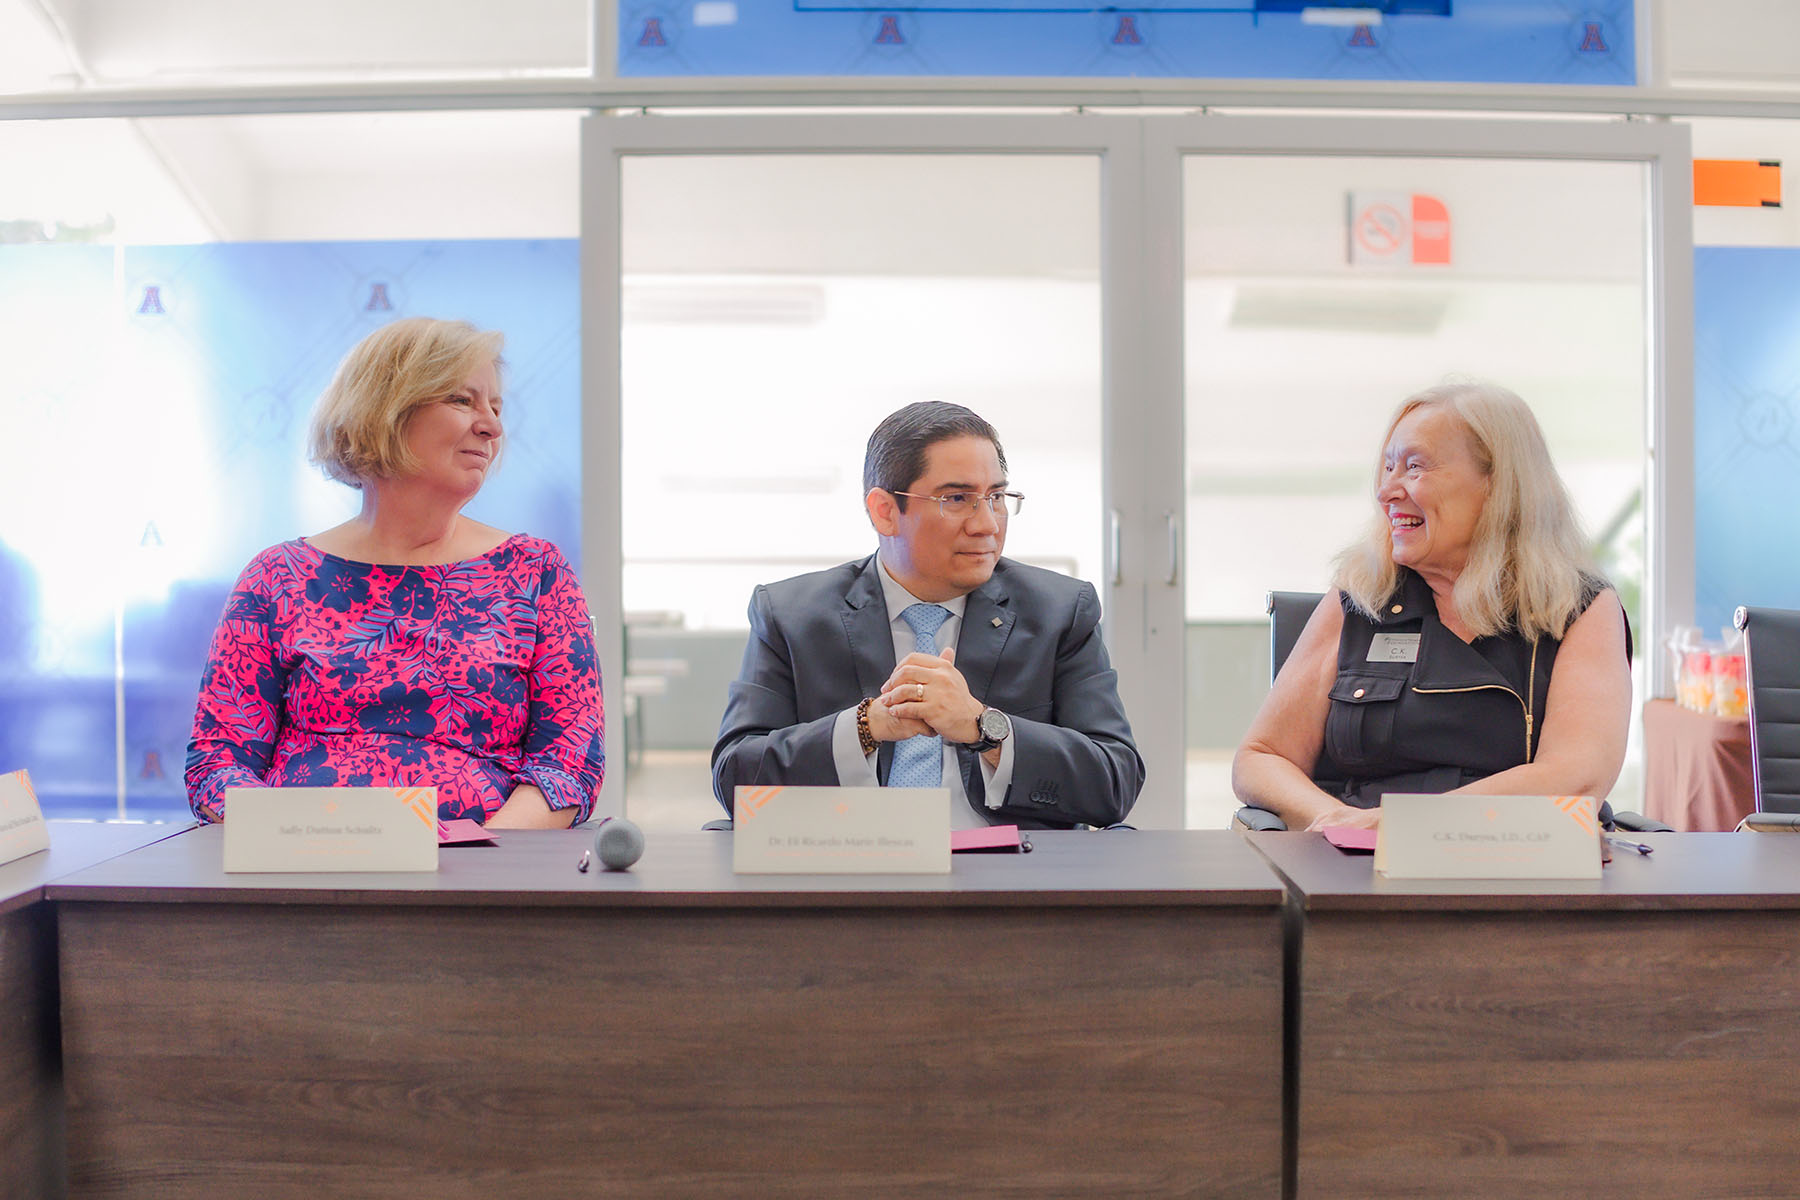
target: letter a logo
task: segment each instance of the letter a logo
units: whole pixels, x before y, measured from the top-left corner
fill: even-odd
[[[1352,47],[1376,48],[1377,43],[1373,35],[1371,26],[1366,24],[1358,24],[1354,29],[1347,44]]]
[[[149,285],[145,287],[142,300],[137,311],[138,315],[167,315],[160,299],[160,287],[155,285]]]
[[[1609,53],[1609,48],[1602,35],[1602,24],[1598,22],[1584,22],[1585,27],[1583,39],[1579,47],[1580,52]]]
[[[381,281],[372,284],[370,295],[364,311],[368,312],[387,311],[392,311],[393,306],[388,296],[387,285]]]
[[[884,15],[881,19],[879,30],[874,40],[876,44],[905,44],[905,39],[900,30],[897,17],[892,15]]]
[[[1136,26],[1136,17],[1129,15],[1122,15],[1112,40],[1114,45],[1143,45],[1143,39]]]
[[[661,18],[652,17],[645,19],[644,25],[637,43],[638,47],[667,47],[667,41],[661,27]]]

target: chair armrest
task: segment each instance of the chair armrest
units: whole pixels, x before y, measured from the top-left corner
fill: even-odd
[[[1739,829],[1755,832],[1800,832],[1800,813],[1786,812],[1753,812],[1740,821]]]
[[[1614,811],[1613,816],[1614,825],[1620,830],[1634,832],[1647,832],[1651,833],[1674,832],[1673,826],[1632,811]]]
[[[731,832],[734,827],[733,820],[729,818],[718,818],[706,822],[700,827],[704,831],[716,831]]]
[[[1280,816],[1267,810],[1249,806],[1239,807],[1234,815],[1232,823],[1234,828],[1255,831],[1285,831],[1288,827]]]

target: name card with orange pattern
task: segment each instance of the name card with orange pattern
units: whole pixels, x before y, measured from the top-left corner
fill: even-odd
[[[946,788],[739,786],[734,795],[733,866],[738,874],[947,874],[951,871],[950,794]]]
[[[22,769],[0,776],[0,863],[6,863],[49,849],[49,831],[27,772]]]
[[[350,787],[238,788],[225,790],[223,870],[229,873],[431,872],[438,869],[437,803],[435,787]]]
[[[1389,794],[1383,797],[1374,868],[1391,879],[1600,879],[1602,858],[1597,800],[1587,796],[1504,796]]]

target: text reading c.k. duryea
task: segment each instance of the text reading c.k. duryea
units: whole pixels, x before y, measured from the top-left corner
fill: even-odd
[[[1445,842],[1459,842],[1489,844],[1509,844],[1542,843],[1550,840],[1550,834],[1543,831],[1494,833],[1474,832],[1440,831],[1432,835],[1434,841]]]
[[[846,836],[817,837],[802,835],[770,837],[769,845],[779,847],[800,847],[822,849],[913,849],[916,844],[913,839],[884,836],[863,837]]]

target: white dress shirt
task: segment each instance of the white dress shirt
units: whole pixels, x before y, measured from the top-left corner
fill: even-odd
[[[840,786],[877,786],[877,753],[863,754],[856,728],[855,707],[842,711],[833,725],[832,751]],[[913,604],[924,603],[893,579],[877,555],[878,574],[882,587],[897,663],[916,650],[917,636],[901,615]],[[951,791],[952,828],[975,828],[987,824],[971,807],[964,789],[954,743],[944,740],[943,784]],[[1010,737],[1002,742],[999,766],[990,766],[983,755],[977,759],[983,778],[986,808],[997,810],[1009,787],[1013,766],[1014,741]],[[956,646],[966,605],[966,595],[938,603],[951,613],[934,638],[939,650]]]

